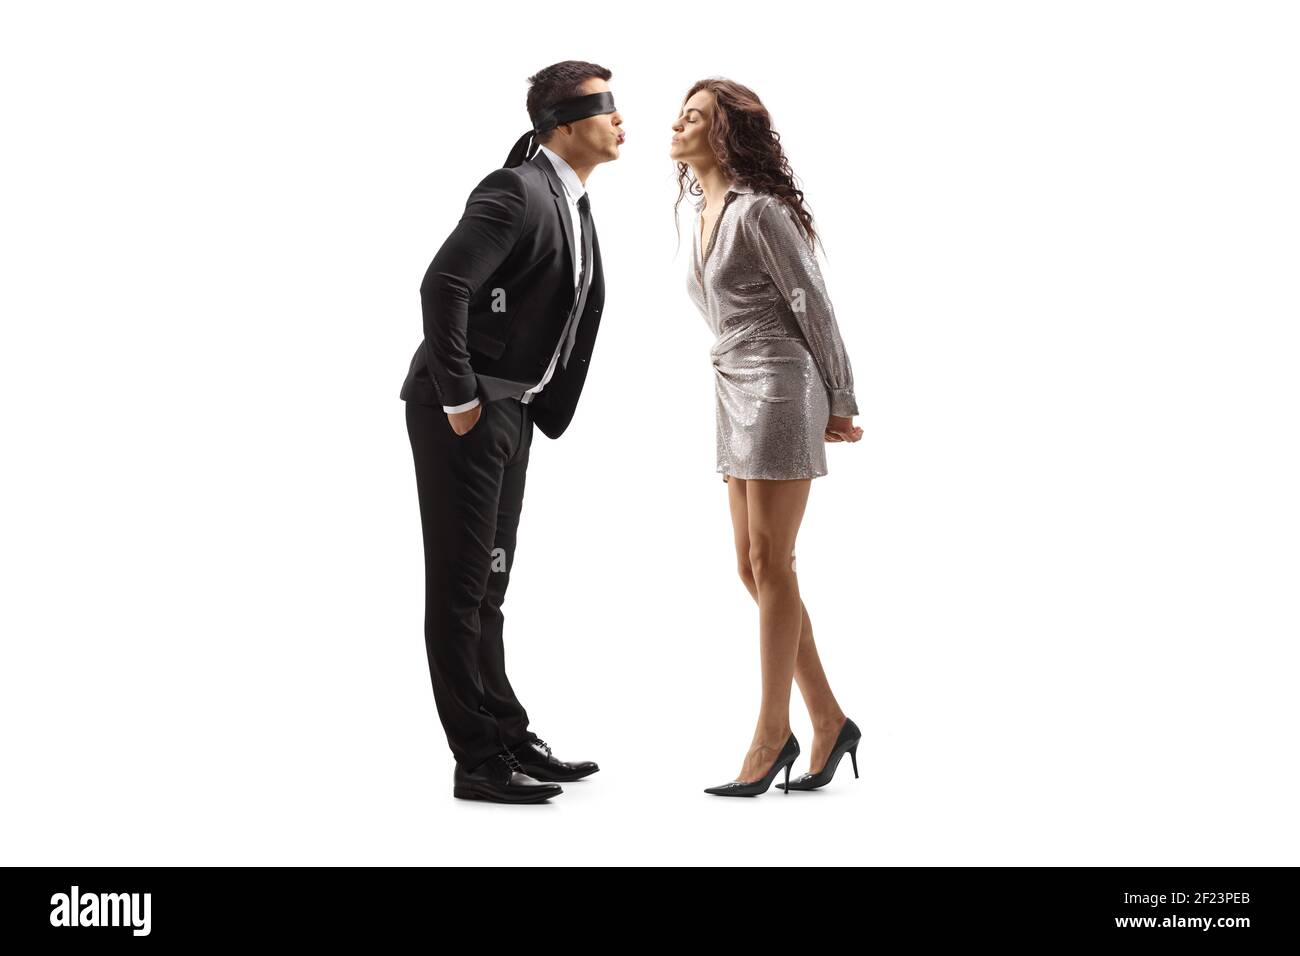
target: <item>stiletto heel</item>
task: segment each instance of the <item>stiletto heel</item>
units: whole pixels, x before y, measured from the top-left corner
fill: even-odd
[[[791,734],[766,775],[762,778],[746,784],[736,780],[710,788],[706,788],[704,792],[715,795],[732,796],[756,796],[766,792],[779,772],[784,768],[786,781],[789,782],[789,770],[800,751],[796,737]]]
[[[791,790],[811,790],[819,788],[830,782],[840,761],[846,752],[850,755],[853,766],[855,778],[859,778],[856,760],[856,751],[862,735],[856,724],[847,717],[822,770],[817,773],[804,773],[792,782],[787,779],[785,785],[777,784],[777,788],[783,788],[787,793]]]
[[[785,783],[785,794],[788,795],[789,789],[789,784],[790,764],[787,764],[784,769]]]

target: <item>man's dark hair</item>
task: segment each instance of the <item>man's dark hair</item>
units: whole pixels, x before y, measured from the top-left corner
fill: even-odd
[[[540,110],[550,107],[563,100],[580,95],[582,82],[590,78],[597,78],[608,81],[613,73],[608,69],[590,62],[570,60],[560,62],[547,67],[527,79],[530,85],[527,97],[527,109],[530,117],[535,116]],[[534,137],[536,142],[544,144],[550,140],[555,132],[554,128]]]

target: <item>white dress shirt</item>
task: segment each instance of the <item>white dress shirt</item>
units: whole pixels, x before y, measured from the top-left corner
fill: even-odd
[[[556,171],[564,188],[570,215],[577,254],[573,257],[575,293],[575,304],[581,291],[577,286],[581,278],[582,262],[585,253],[580,211],[577,204],[585,192],[585,185],[564,159],[544,145],[539,145],[540,151],[544,153]],[[521,396],[520,401],[526,404],[531,402],[553,376],[563,345],[562,337],[544,375],[539,383]],[[457,406],[443,406],[443,411],[449,414],[467,411],[479,405],[479,399],[475,397],[467,403]]]

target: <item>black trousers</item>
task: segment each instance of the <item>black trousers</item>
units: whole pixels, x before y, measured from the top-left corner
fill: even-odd
[[[505,670],[502,606],[513,565],[533,429],[529,407],[513,397],[483,403],[477,424],[464,436],[457,436],[440,406],[406,402],[406,422],[414,458],[425,555],[426,585],[425,642],[437,711],[456,761],[471,770],[502,750],[532,739],[527,715],[512,689]]]

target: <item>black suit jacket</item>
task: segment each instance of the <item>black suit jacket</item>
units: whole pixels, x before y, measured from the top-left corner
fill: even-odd
[[[542,152],[516,167],[493,170],[471,193],[461,220],[434,257],[420,286],[424,339],[413,358],[400,394],[403,401],[450,406],[519,395],[537,384],[545,374],[575,300],[573,230],[563,185],[548,159]],[[529,405],[535,423],[548,437],[557,438],[568,428],[582,390],[598,330],[604,296],[601,256],[592,224],[592,275],[572,352],[565,368],[558,364],[551,379]]]

